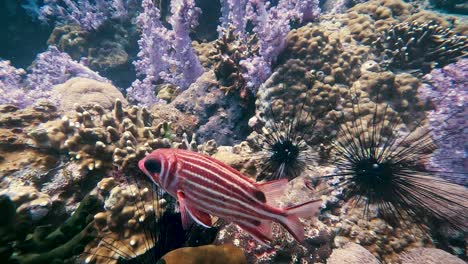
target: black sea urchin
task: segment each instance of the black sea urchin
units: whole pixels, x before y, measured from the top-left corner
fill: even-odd
[[[216,227],[208,229],[199,226],[194,223],[189,229],[183,230],[180,213],[175,210],[175,204],[168,202],[164,205],[161,204],[162,198],[169,200],[172,197],[159,193],[155,186],[145,176],[139,175],[138,180],[135,178],[125,178],[126,184],[133,198],[126,202],[126,207],[136,207],[135,214],[138,218],[137,223],[132,223],[133,229],[130,225],[131,218],[125,226],[131,232],[119,237],[101,235],[96,238],[98,245],[83,254],[84,263],[96,263],[100,260],[106,263],[135,264],[157,263],[164,255],[172,250],[189,246],[197,246],[209,244],[213,241],[216,236],[218,228]],[[142,237],[139,241],[133,240],[132,237]]]
[[[467,37],[458,35],[448,28],[443,27],[432,21],[424,23],[414,21],[401,23],[391,27],[382,34],[374,43],[377,49],[382,56],[382,64],[392,69],[401,70],[414,70],[426,73],[435,68],[441,67],[453,62],[459,57],[466,57],[468,53],[468,48]]]
[[[265,179],[274,180],[284,178],[291,180],[300,175],[307,167],[311,165],[315,158],[310,148],[304,139],[305,132],[311,129],[304,129],[305,123],[310,123],[309,127],[314,127],[316,122],[310,115],[303,110],[305,102],[297,109],[294,107],[288,114],[283,108],[278,115],[270,106],[270,114],[273,118],[267,121],[265,126],[259,134],[256,143],[259,147],[263,149],[262,168],[257,177],[258,182]]]
[[[425,165],[436,147],[437,141],[442,138],[433,138],[431,130],[425,127],[422,121],[415,124],[415,128],[408,132],[400,131],[401,118],[389,109],[388,105],[380,108],[376,105],[365,119],[361,112],[359,103],[353,105],[350,122],[342,124],[336,140],[332,144],[332,163],[337,166],[338,173],[322,177],[335,179],[338,188],[342,188],[345,201],[350,201],[356,204],[363,204],[366,216],[370,205],[375,205],[383,218],[393,225],[398,225],[402,222],[410,222],[415,223],[422,227],[427,227],[432,223],[448,223],[452,228],[466,231],[468,223],[468,192],[465,187],[443,180],[440,176],[447,178],[466,177],[466,172],[432,171],[425,169]]]

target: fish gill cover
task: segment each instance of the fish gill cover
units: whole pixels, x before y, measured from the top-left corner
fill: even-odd
[[[208,1],[182,0],[5,0],[0,5],[0,208],[4,215],[0,223],[0,263],[193,263],[280,263],[428,263],[434,259],[448,263],[464,263],[466,259],[467,164],[467,42],[466,19],[461,16],[467,9],[463,1],[339,0],[230,0]],[[264,188],[257,196],[278,208],[292,208],[306,201],[323,199],[318,214],[301,220],[305,238],[301,244],[277,225],[272,225],[269,245],[260,244],[231,219],[218,218],[215,227],[207,229],[197,224],[183,230],[177,200],[145,178],[137,163],[152,151],[163,148],[183,149],[207,155],[264,186],[267,181],[276,180],[275,193]]]

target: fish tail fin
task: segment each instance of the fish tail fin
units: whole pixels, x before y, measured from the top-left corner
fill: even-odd
[[[300,222],[299,218],[305,218],[314,216],[319,209],[322,203],[321,199],[317,200],[314,200],[301,204],[285,208],[287,216],[280,221],[285,228],[290,232],[297,241],[303,242],[304,238],[304,225]]]

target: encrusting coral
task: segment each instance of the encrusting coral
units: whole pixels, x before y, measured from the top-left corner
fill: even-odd
[[[42,150],[31,143],[27,133],[41,126],[45,122],[59,117],[59,113],[54,105],[50,103],[44,102],[30,108],[22,109],[12,105],[1,105],[0,108],[0,175],[4,176],[16,171],[22,170],[26,164],[33,169],[47,170],[56,163],[57,158]]]

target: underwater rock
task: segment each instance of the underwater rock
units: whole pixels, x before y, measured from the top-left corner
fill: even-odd
[[[28,133],[40,127],[42,123],[55,119],[59,116],[56,107],[50,102],[44,101],[24,109],[19,109],[12,105],[0,105],[0,176],[5,176],[14,172],[26,169],[40,171],[45,171],[56,165],[57,158],[49,153],[36,148],[31,143],[31,138]]]
[[[254,156],[247,143],[248,142],[242,142],[238,145],[232,146],[220,146],[216,148],[216,152],[210,154],[212,157],[230,166],[239,171],[244,175],[252,177],[255,177],[259,170],[258,165],[258,159]]]
[[[441,69],[434,69],[428,74],[424,76],[425,84],[418,91],[418,97],[430,106],[426,114],[433,134],[440,137],[447,133],[452,135],[450,137],[446,137],[438,142],[439,147],[431,158],[427,163],[428,168],[434,171],[448,171],[463,172],[468,170],[468,159],[467,155],[468,141],[466,134],[466,119],[468,112],[468,93],[466,88],[468,87],[468,59],[464,58]],[[451,178],[443,175],[441,176],[452,181],[456,179],[455,183],[467,186],[468,182],[466,175],[456,178]],[[445,158],[450,156],[450,159]]]
[[[61,25],[55,27],[50,36],[47,42],[49,45],[53,45],[57,46],[60,50],[69,54],[73,59],[78,60],[85,55],[88,43],[89,33],[77,25]]]
[[[380,264],[381,262],[366,249],[363,247],[355,243],[349,243],[344,246],[345,247],[334,249],[327,261],[328,264],[341,264],[345,263],[350,264]],[[424,262],[419,262],[422,263]]]
[[[223,91],[219,89],[217,80],[213,71],[209,71],[205,73],[193,84],[186,90],[181,93],[177,97],[171,104],[181,111],[187,113],[193,114],[199,118],[199,127],[196,131],[198,138],[203,142],[213,139],[220,145],[231,145],[239,141],[246,136],[248,114],[242,107],[237,99],[233,96],[226,96]]]
[[[68,53],[73,59],[77,60],[84,59],[89,67],[94,70],[113,80],[119,86],[123,84],[126,86],[132,81],[134,75],[130,61],[132,54],[130,43],[136,42],[136,31],[131,28],[128,28],[115,21],[108,21],[96,31],[89,32],[76,25],[66,24],[68,25],[57,25],[49,37],[48,44],[57,46],[60,50]]]
[[[93,229],[90,216],[100,207],[98,199],[91,195],[84,198],[75,212],[63,223],[56,229],[49,232],[50,228],[46,228],[36,227],[33,234],[29,236],[23,241],[17,241],[16,247],[21,251],[11,257],[10,261],[22,264],[38,264],[67,259],[79,253],[87,242],[93,238]]]
[[[17,186],[11,185],[10,187],[1,191],[0,195],[5,195],[9,197],[16,205],[16,214],[26,214],[30,216],[32,221],[36,223],[43,219],[43,218],[47,216],[52,206],[52,201],[49,195],[39,192],[35,187],[31,186]]]
[[[194,115],[187,113],[182,112],[172,105],[170,104],[156,104],[151,108],[151,112],[153,116],[153,123],[157,124],[166,122],[170,124],[170,133],[174,135],[179,138],[182,138],[184,133],[192,134],[198,124],[198,118]]]
[[[76,104],[82,107],[88,107],[97,104],[104,108],[109,110],[112,109],[116,99],[120,100],[125,107],[128,104],[120,91],[116,87],[109,83],[101,82],[95,80],[78,77],[69,80],[62,84],[58,85],[53,88],[53,95],[59,104],[58,108],[66,113],[74,110]]]
[[[465,261],[440,249],[432,248],[415,248],[409,252],[401,254],[400,258],[401,264],[418,264],[422,263],[427,264],[462,264],[466,263]]]
[[[247,264],[245,256],[242,249],[238,247],[231,245],[221,245],[217,246],[213,245],[207,245],[205,246],[180,248],[172,251],[163,256],[162,260],[161,260],[156,263],[167,264],[177,264],[181,263],[188,264],[203,264],[207,263],[214,264]]]

